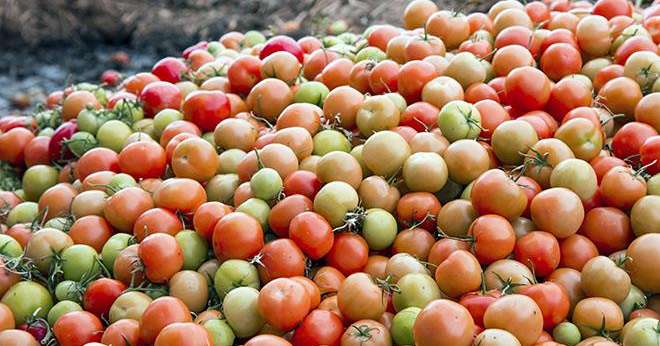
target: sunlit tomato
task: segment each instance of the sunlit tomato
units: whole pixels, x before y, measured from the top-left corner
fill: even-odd
[[[159,143],[164,148],[166,148],[170,141],[177,135],[183,133],[188,133],[193,134],[197,136],[201,136],[201,131],[198,126],[189,121],[181,120],[176,120],[167,125],[163,131],[161,135]]]
[[[317,309],[309,313],[295,331],[291,340],[293,346],[324,345],[335,346],[339,345],[339,341],[344,329],[342,321],[337,315],[329,311]]]
[[[584,221],[581,227],[581,233],[589,239],[597,248],[600,253],[606,255],[616,251],[625,249],[632,240],[634,236],[630,224],[630,219],[625,213],[618,209],[609,207],[598,207],[592,209],[586,213]],[[624,172],[617,173],[623,175],[628,174]]]
[[[146,210],[153,208],[154,204],[151,195],[142,189],[134,187],[130,187],[121,190],[113,195],[108,199],[104,209],[104,216],[111,225],[118,230],[125,232],[130,232],[136,219]]]
[[[232,92],[240,94],[248,94],[253,86],[261,80],[261,60],[255,57],[247,55],[249,56],[242,56],[235,60],[229,67],[227,74],[231,87]]]
[[[225,216],[233,211],[233,207],[216,201],[209,201],[199,206],[196,210],[193,217],[193,223],[195,231],[201,236],[209,241],[211,240],[216,223]]]
[[[517,240],[515,250],[515,259],[529,266],[535,273],[538,277],[545,277],[554,271],[560,263],[560,247],[558,242],[554,235],[546,232],[535,231],[527,234]]]
[[[483,264],[488,264],[500,259],[507,257],[514,249],[516,241],[512,226],[504,217],[492,214],[478,217],[470,226],[468,233],[472,238],[472,249],[479,262]]]
[[[361,236],[350,233],[340,233],[335,236],[334,242],[332,247],[325,257],[328,264],[340,270],[345,276],[359,271],[367,264],[368,256],[368,246],[365,240]]]
[[[162,182],[153,193],[153,200],[156,206],[168,209],[172,211],[179,211],[185,213],[193,213],[202,203],[206,202],[206,193],[201,184],[194,180],[186,178],[171,178]]]
[[[654,128],[646,124],[638,122],[632,122],[625,125],[617,131],[612,140],[612,151],[615,156],[621,159],[632,159],[634,163],[639,161],[640,149],[647,139],[657,135],[658,133]]]
[[[407,102],[412,103],[420,100],[423,87],[429,81],[436,77],[437,73],[433,65],[427,62],[421,61],[410,61],[402,66],[399,71],[399,75],[397,89],[400,94],[405,98]],[[378,68],[378,64],[372,73],[373,76]],[[372,84],[372,89],[374,89]]]
[[[608,107],[609,111],[615,114],[621,113],[627,116],[633,116],[636,105],[641,100],[642,96],[640,86],[632,79],[625,77],[618,77],[610,80],[603,85],[598,92],[599,101],[603,104]]]
[[[591,105],[592,99],[592,92],[588,86],[576,79],[564,79],[553,85],[546,109],[557,121],[561,121],[566,113],[573,109],[580,107],[586,107]]]
[[[307,293],[304,286],[294,280],[285,278],[279,278],[269,282],[261,289],[258,301],[258,305],[260,313],[268,324],[274,327],[278,330],[287,331],[292,329],[302,322],[309,311],[310,307],[310,297]]]
[[[305,257],[303,253],[296,243],[289,239],[278,239],[264,245],[258,257],[262,264],[258,268],[260,279],[263,284],[277,278],[285,278],[297,276],[304,276],[305,270]]]
[[[549,78],[556,81],[567,75],[579,73],[582,67],[582,59],[578,50],[570,44],[562,43],[556,43],[549,46],[542,54],[540,63],[542,71],[547,74]]]
[[[254,218],[244,213],[238,212],[226,214],[215,226],[212,237],[214,253],[219,259],[248,259],[258,254],[262,248],[264,243],[263,238],[263,233],[260,223]]]
[[[300,45],[293,39],[287,36],[274,36],[267,41],[264,46],[261,50],[259,54],[259,59],[263,60],[263,59],[272,54],[279,51],[285,51],[293,54],[301,64],[304,60],[304,53]]]
[[[141,141],[130,144],[122,149],[117,157],[119,166],[122,172],[131,175],[136,179],[157,178],[163,175],[167,163],[165,151],[159,144],[151,141]],[[110,169],[102,169],[105,170],[112,170]]]
[[[560,248],[561,255],[560,266],[574,269],[580,271],[586,262],[590,259],[598,255],[599,251],[595,244],[586,236],[578,234],[575,234],[561,241]]]
[[[69,230],[68,234],[76,244],[83,244],[91,246],[98,252],[100,253],[105,243],[109,239],[113,232],[112,228],[104,218],[96,215],[88,215],[79,218],[75,221]]]
[[[613,207],[623,209],[628,209],[632,207],[636,201],[643,197],[646,193],[647,188],[645,180],[628,167],[614,167],[607,172],[601,181],[600,189],[601,195],[606,204]]]
[[[548,282],[526,286],[521,289],[520,293],[533,299],[539,307],[543,316],[543,328],[549,330],[559,323],[565,320],[569,312],[570,304],[568,295],[563,287],[559,284],[549,281]]]
[[[90,313],[85,311],[72,311],[59,317],[53,327],[53,332],[60,346],[82,346],[88,343],[101,341],[103,330],[103,326],[101,320],[97,317]]]
[[[523,111],[542,109],[549,100],[551,92],[551,87],[550,82],[546,76],[540,71],[532,67],[520,67],[512,71],[506,78],[505,83],[506,95],[512,106]]]
[[[139,97],[143,104],[143,108],[145,115],[152,117],[163,109],[175,109],[177,110],[181,107],[182,97],[180,90],[172,83],[161,81],[160,81],[147,84],[141,92]]]
[[[398,89],[398,80],[400,72],[400,65],[391,60],[383,60],[375,65],[374,68],[370,71],[369,78],[369,85],[371,90],[376,94],[382,94],[390,92],[396,92]]]
[[[118,158],[118,154],[112,150],[107,148],[93,148],[81,156],[74,168],[76,176],[82,181],[88,176],[93,173],[101,171],[108,171],[119,172],[120,168]]]
[[[205,327],[199,324],[190,322],[180,323],[182,322],[176,322],[168,325],[160,331],[155,341],[154,346],[180,345],[209,346],[213,345],[211,334]]]
[[[146,309],[141,317],[139,329],[140,333],[140,340],[145,343],[149,344],[154,342],[161,331],[169,325],[179,322],[192,322],[192,318],[190,312],[184,303],[180,299],[173,297],[168,296],[155,299]]]
[[[158,61],[152,68],[151,73],[163,81],[171,83],[176,83],[180,81],[183,74],[187,69],[186,64],[180,59],[172,57],[167,57]]]
[[[442,346],[449,345],[464,346],[471,345],[474,337],[475,324],[468,310],[461,305],[452,301],[444,299],[439,299],[431,302],[418,314],[413,326],[413,333],[415,344],[422,346],[429,346],[433,345]]]
[[[102,278],[92,282],[87,288],[83,296],[83,306],[85,310],[90,312],[101,318],[108,318],[108,313],[113,303],[124,291],[127,287],[121,281],[106,278]]]
[[[139,216],[136,220],[133,227],[133,234],[139,243],[141,241],[147,236],[154,233],[166,233],[171,235],[175,235],[184,228],[182,223],[176,214],[166,209],[158,208],[154,208],[146,211]]]
[[[218,124],[224,119],[230,116],[231,111],[229,100],[224,92],[215,90],[209,91],[201,90],[190,93],[185,99],[182,106],[184,115],[184,119],[190,121],[199,127],[203,132],[213,131]]]
[[[501,170],[492,169],[485,172],[473,182],[470,198],[476,211],[480,214],[497,214],[511,220],[516,218],[522,214],[527,206],[527,197],[520,187]]]

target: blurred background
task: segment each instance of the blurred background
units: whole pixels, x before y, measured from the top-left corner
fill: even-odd
[[[358,32],[372,24],[385,23],[401,25],[401,16],[408,0],[145,0],[0,0],[0,105],[0,116],[26,109],[43,100],[46,93],[73,82],[96,81],[104,70],[113,68],[125,73],[150,69],[154,62],[166,56],[176,56],[185,48],[201,40],[215,40],[228,31],[260,30],[266,34],[285,34],[298,38],[303,36],[324,34],[329,25],[339,19],[344,20],[351,31]],[[440,8],[469,12],[486,9],[496,1],[489,0],[473,1],[443,0],[438,2]]]

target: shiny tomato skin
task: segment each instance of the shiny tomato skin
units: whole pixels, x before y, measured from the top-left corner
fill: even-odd
[[[201,90],[193,92],[187,96],[183,103],[183,111],[185,120],[190,121],[199,127],[204,132],[213,131],[218,124],[223,120],[229,117],[231,113],[231,109],[230,102],[225,93],[216,90],[212,91],[205,91]]]
[[[162,81],[158,81],[146,85],[140,94],[139,98],[143,104],[143,109],[146,116],[152,117],[160,111],[164,109],[174,109],[178,110],[181,104],[182,98],[181,92],[179,90],[174,84]]]
[[[157,62],[152,68],[151,73],[159,78],[160,80],[172,83],[176,83],[180,81],[182,75],[187,69],[185,63],[179,59],[171,57],[166,57]]]
[[[86,311],[88,311],[99,317],[108,317],[108,313],[113,303],[127,288],[123,283],[117,280],[106,278],[101,278],[91,283],[86,290],[83,297],[83,305]]]

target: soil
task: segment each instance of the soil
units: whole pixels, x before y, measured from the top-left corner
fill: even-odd
[[[228,31],[259,30],[267,34],[285,34],[295,37],[321,34],[328,25],[338,19],[344,20],[353,32],[359,32],[371,24],[384,23],[400,24],[400,17],[409,0],[155,0],[147,1],[133,0],[0,0],[0,105],[0,116],[15,113],[29,112],[35,105],[43,101],[47,93],[75,82],[96,81],[104,70],[113,68],[125,74],[148,70],[157,59],[171,55],[176,56],[185,48],[201,40],[216,39]],[[440,9],[459,9],[464,12],[487,9],[494,0],[476,1],[441,0]],[[117,53],[129,55],[130,63],[122,66],[112,62]]]

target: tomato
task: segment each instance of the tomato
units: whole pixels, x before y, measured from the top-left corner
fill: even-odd
[[[189,93],[183,102],[182,108],[185,120],[192,122],[196,125],[203,131],[211,131],[215,129],[216,125],[226,118],[230,116],[230,105],[229,100],[225,94],[221,91],[214,90],[210,91],[200,91]]]
[[[151,195],[140,188],[134,187],[128,187],[117,192],[108,199],[103,210],[106,220],[116,229],[124,232],[128,232],[132,231],[135,222],[140,215],[147,210],[153,208],[154,204]]]
[[[565,238],[577,232],[584,218],[584,209],[578,196],[573,192],[564,188],[553,188],[540,192],[532,201],[530,208],[532,219],[539,229],[551,233],[558,238]]]
[[[310,305],[310,298],[303,285],[291,279],[283,278],[279,278],[269,282],[260,291],[258,302],[259,310],[267,323],[279,330],[285,331],[290,330],[302,322],[309,311]]]
[[[206,201],[206,193],[201,184],[194,180],[186,178],[172,178],[164,181],[153,193],[153,200],[156,206],[174,211],[178,211],[186,213],[192,213],[202,204]]]
[[[259,311],[258,305],[259,291],[250,287],[239,287],[229,292],[223,300],[223,313],[228,322],[237,337],[250,337],[256,334],[264,325],[264,320]]]
[[[183,268],[183,254],[181,248],[174,237],[168,234],[162,233],[155,233],[146,237],[140,244],[138,250],[138,255],[140,259],[144,264],[146,277],[151,281],[155,283],[160,283],[165,282]]]
[[[89,312],[83,311],[75,311],[62,315],[57,321],[53,327],[53,332],[60,345],[65,346],[82,346],[88,343],[101,341],[103,330],[103,326],[100,319]]]
[[[257,258],[261,264],[258,268],[260,280],[263,284],[277,278],[285,278],[297,276],[304,276],[305,270],[305,258],[303,253],[293,240],[283,238],[275,240],[264,245]]]
[[[633,158],[633,162],[639,162],[638,156],[642,147],[647,139],[657,136],[658,132],[649,125],[637,122],[632,122],[623,126],[614,136],[612,142],[612,150],[615,156],[621,159]],[[652,166],[651,169],[655,169]]]
[[[576,306],[573,314],[572,321],[579,329],[583,338],[585,338],[597,335],[598,331],[604,331],[612,333],[617,333],[623,326],[623,315],[618,305],[610,300],[605,298],[594,297],[581,300]]]
[[[214,229],[212,238],[214,252],[217,257],[221,259],[228,259],[232,258],[243,259],[251,258],[259,252],[263,246],[263,231],[258,221],[245,213],[237,212],[226,214],[217,224]]]
[[[291,340],[293,346],[322,345],[337,346],[344,330],[342,320],[335,314],[329,311],[317,309],[309,313],[295,331]]]
[[[123,319],[109,325],[103,333],[101,340],[102,343],[123,346],[134,345],[138,343],[139,337],[139,322],[131,319]]]
[[[363,319],[377,319],[382,315],[386,308],[387,302],[382,289],[374,283],[370,275],[363,273],[356,273],[347,277],[341,284],[337,293],[337,302],[343,317],[349,321],[355,321]]]
[[[146,115],[152,117],[160,111],[168,108],[175,109],[179,109],[182,101],[182,95],[178,88],[172,83],[165,81],[155,81],[157,82],[150,83],[145,86],[140,93],[139,99],[143,102],[143,108]]]
[[[467,309],[457,303],[443,299],[439,299],[430,303],[418,314],[413,326],[414,341],[416,345],[471,345],[474,337],[474,333],[475,325]]]
[[[183,302],[177,298],[167,296],[155,299],[147,308],[141,318],[139,329],[141,342],[150,343],[154,342],[161,331],[169,325],[179,322],[192,322],[190,312]]]
[[[152,68],[151,73],[160,79],[160,80],[172,83],[176,83],[180,81],[182,75],[187,69],[185,63],[180,59],[175,58],[171,57],[166,57],[156,62]]]
[[[501,170],[492,169],[485,172],[475,180],[471,191],[470,198],[475,209],[480,214],[496,214],[504,217],[510,220],[522,215],[527,206],[527,199],[522,189]]]
[[[660,292],[660,287],[658,287],[657,279],[658,273],[653,269],[658,261],[658,256],[652,250],[657,244],[660,239],[657,234],[646,234],[637,238],[631,243],[625,254],[630,257],[630,261],[626,261],[625,266],[630,275],[633,284],[646,292],[651,292],[655,293]]]
[[[143,141],[132,143],[123,148],[117,157],[121,171],[132,176],[137,179],[153,178],[157,178],[163,175],[167,163],[166,158],[165,151],[161,146],[156,143],[148,141]]]
[[[653,211],[657,209],[659,200],[658,196],[646,196],[639,199],[634,205],[630,213],[631,225],[635,235],[640,236],[647,233],[658,233],[658,214]]]
[[[618,209],[609,207],[599,207],[591,210],[585,215],[585,219],[581,228],[581,233],[585,236],[589,238],[602,254],[609,254],[613,252],[625,249],[633,239],[633,234],[630,225],[630,219],[626,214]],[[603,231],[604,227],[608,227],[607,235]]]
[[[563,267],[566,267],[581,271],[585,263],[590,259],[598,255],[599,251],[595,244],[591,240],[591,239],[583,235],[575,234],[561,241],[560,245],[561,259],[559,265]],[[587,212],[587,217],[590,215]]]
[[[643,178],[639,177],[630,167],[615,167],[609,170],[603,177],[600,187],[600,192],[606,204],[610,206],[622,209],[628,209],[632,207],[636,201],[643,197],[646,193],[647,188],[646,183]]]
[[[109,321],[112,323],[122,320],[128,319],[132,320],[139,321],[144,312],[153,300],[150,297],[144,293],[135,291],[129,291],[124,293],[123,293],[115,300],[110,309],[109,316]]]

